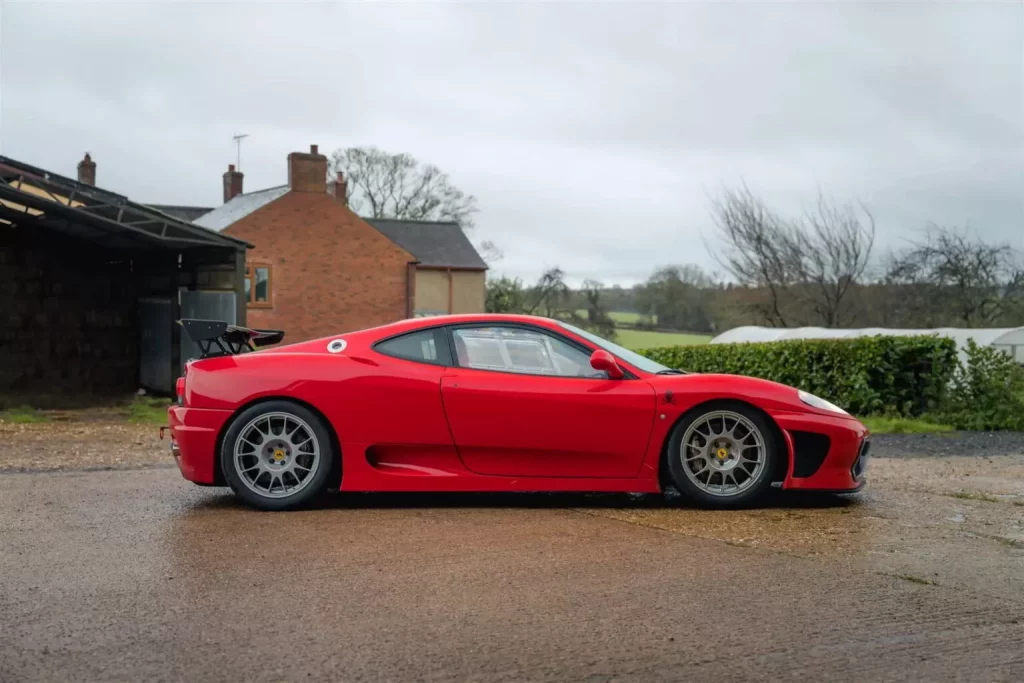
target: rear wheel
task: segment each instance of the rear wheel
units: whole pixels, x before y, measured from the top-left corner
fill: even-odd
[[[721,402],[696,410],[677,424],[670,437],[666,454],[668,469],[673,483],[679,492],[705,506],[722,508],[743,506],[758,498],[770,487],[779,448],[774,433],[765,417],[748,405],[737,402]]]
[[[251,407],[236,416],[226,434],[221,448],[221,464],[226,480],[234,492],[248,504],[264,510],[283,510],[295,508],[309,501],[326,488],[327,479],[335,457],[326,427],[318,416],[303,406],[287,401],[268,401]]]

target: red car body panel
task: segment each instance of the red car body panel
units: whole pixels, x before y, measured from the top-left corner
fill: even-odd
[[[636,478],[643,463],[652,429],[656,404],[655,390],[648,382],[596,379],[516,375],[511,383],[507,373],[457,368],[441,379],[441,395],[454,442],[465,467],[476,474],[523,477]]]
[[[386,356],[371,347],[379,340],[423,328],[471,323],[516,324],[546,329],[595,351],[599,347],[548,319],[520,316],[475,315],[412,319],[377,328],[238,355],[189,362],[180,403],[168,409],[173,451],[183,477],[199,484],[223,484],[219,469],[220,441],[233,416],[256,401],[274,398],[294,399],[321,413],[335,433],[342,458],[340,489],[347,491],[590,491],[659,492],[663,448],[675,423],[690,409],[714,399],[742,400],[764,411],[779,428],[788,461],[782,488],[857,491],[865,482],[852,471],[869,431],[851,416],[818,409],[801,402],[795,389],[756,378],[714,374],[656,375],[645,372],[620,358],[615,358],[628,375],[620,379],[542,376],[437,365]],[[827,441],[827,452],[813,471],[800,477],[798,439],[807,432]],[[347,342],[341,354],[326,351],[332,338]]]
[[[188,480],[203,484],[213,484],[215,477],[215,458],[211,457],[216,450],[218,436],[231,413],[227,411],[217,410],[207,410],[174,406],[169,411],[169,423],[172,441],[172,451],[183,476]]]

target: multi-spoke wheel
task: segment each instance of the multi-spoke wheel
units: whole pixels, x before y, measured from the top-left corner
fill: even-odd
[[[773,433],[763,416],[744,404],[731,402],[710,406],[684,418],[675,428],[670,438],[666,454],[668,468],[674,483],[680,492],[708,505],[720,507],[730,507],[746,503],[755,498],[770,486],[777,448]]]
[[[310,499],[323,489],[334,457],[329,437],[320,419],[304,407],[284,401],[272,401],[254,406],[237,416],[225,436],[222,448],[221,461],[226,479],[236,493],[250,504],[264,509],[279,510],[294,507]]]

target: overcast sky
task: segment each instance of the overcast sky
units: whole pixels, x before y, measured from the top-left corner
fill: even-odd
[[[506,253],[494,271],[534,279],[546,266],[559,265],[576,281],[589,277],[625,284],[644,279],[658,264],[693,262],[713,266],[701,238],[713,235],[708,197],[740,179],[782,213],[799,213],[821,189],[840,200],[863,200],[876,214],[882,246],[899,245],[930,221],[971,226],[979,235],[1024,246],[1024,6],[1019,2],[985,3],[560,3],[300,4],[241,2],[46,3],[0,0],[0,139],[2,154],[71,176],[86,149],[98,164],[97,184],[143,202],[216,206],[221,200],[221,175],[236,158],[232,134],[248,133],[241,152],[246,191],[285,183],[287,152],[371,144],[436,164],[480,202],[474,239],[493,239]]]

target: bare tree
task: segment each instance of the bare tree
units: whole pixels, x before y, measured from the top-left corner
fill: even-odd
[[[368,217],[413,220],[455,221],[465,230],[473,228],[473,215],[478,211],[475,198],[454,186],[447,175],[433,165],[421,163],[409,154],[392,154],[375,147],[353,147],[333,152],[331,166],[334,172],[342,172],[347,181],[347,199],[353,210]]]
[[[585,279],[582,284],[580,291],[586,304],[586,327],[609,339],[613,339],[615,335],[615,323],[609,315],[606,309],[603,294],[605,290],[603,283],[593,279]],[[576,318],[577,314],[573,310],[571,318]]]
[[[798,281],[798,273],[794,263],[799,247],[794,228],[769,209],[743,185],[738,189],[728,189],[712,204],[712,211],[723,246],[720,251],[713,251],[715,258],[740,284],[765,289],[768,299],[752,304],[766,322],[774,326],[788,326],[792,317],[783,312],[785,300],[792,287]]]
[[[743,185],[739,190],[727,190],[713,204],[713,215],[723,247],[714,253],[717,260],[740,284],[764,292],[766,296],[755,299],[753,305],[766,323],[777,326],[813,323],[836,327],[849,321],[851,308],[848,304],[848,294],[864,274],[870,260],[874,242],[875,226],[871,213],[864,206],[834,205],[820,195],[815,210],[796,220],[786,220],[768,208]],[[864,213],[864,219],[858,214],[857,207]]]
[[[565,273],[558,267],[553,267],[544,272],[536,284],[530,288],[527,297],[527,302],[524,312],[530,315],[538,314],[548,317],[556,317],[559,312],[564,310],[564,305],[570,293],[570,289],[565,280]]]
[[[967,231],[931,224],[927,230],[925,240],[914,244],[911,248],[891,258],[886,281],[915,293],[914,302],[915,313],[940,323],[936,318],[968,326],[992,324],[1024,305],[1024,265],[1018,252],[1008,244],[987,244],[979,239],[972,239]]]
[[[819,320],[829,327],[836,327],[847,321],[844,317],[844,301],[852,288],[863,276],[868,266],[874,243],[875,223],[871,212],[862,205],[858,205],[865,217],[864,224],[853,205],[833,205],[819,194],[816,210],[806,216],[804,225],[794,233],[799,252],[795,261],[799,279],[814,286],[809,301]]]
[[[601,299],[601,295],[603,288],[603,284],[599,281],[591,279],[585,279],[582,284],[580,291],[586,303],[586,308],[588,319],[594,320],[604,314]]]
[[[503,252],[493,241],[487,240],[483,240],[474,245],[483,260],[488,264],[500,261],[504,256]]]

